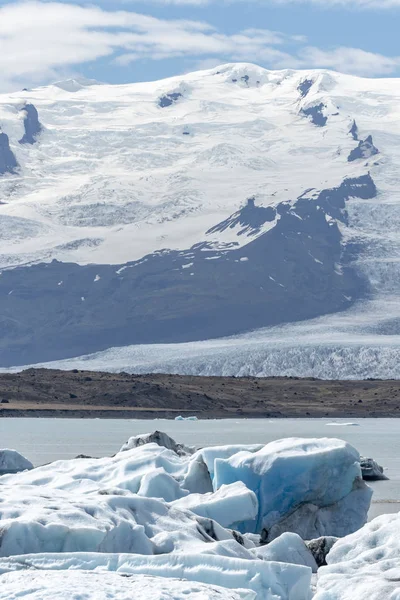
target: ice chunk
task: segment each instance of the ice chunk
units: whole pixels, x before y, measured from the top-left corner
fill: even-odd
[[[244,451],[252,453],[262,449],[265,446],[262,444],[256,444],[252,445],[233,445],[219,446],[207,447],[198,451],[194,456],[194,458],[201,456],[202,459],[207,466],[209,472],[212,479],[214,478],[214,467],[216,459],[228,459],[239,452]]]
[[[258,503],[256,494],[248,489],[242,482],[237,482],[229,485],[224,485],[215,492],[206,494],[191,494],[174,502],[172,505],[182,509],[188,509],[198,515],[210,518],[216,521],[222,526],[235,529],[238,523],[245,521],[251,521],[256,519],[258,514]]]
[[[139,495],[149,498],[156,498],[163,499],[168,502],[175,501],[188,495],[189,492],[182,489],[177,481],[169,475],[161,468],[146,473],[142,478],[138,494]]]
[[[192,493],[204,494],[213,491],[213,487],[211,477],[208,469],[201,455],[202,454],[197,455],[189,462],[188,469],[182,481],[182,487],[188,490]]]
[[[331,536],[325,536],[317,539],[311,540],[305,542],[307,546],[312,554],[319,568],[326,565],[326,558],[328,554],[334,545],[338,540],[338,538]]]
[[[178,455],[193,454],[194,449],[177,443],[169,436],[165,432],[155,431],[156,432],[145,434],[141,434],[130,438],[122,447],[120,451],[121,452],[142,446],[146,444],[153,443],[171,450],[177,453]]]
[[[301,537],[295,533],[287,532],[274,540],[269,544],[255,548],[252,552],[259,558],[269,561],[274,561],[307,566],[311,568],[314,573],[317,572],[317,564],[311,552]]]
[[[328,566],[320,568],[315,600],[398,600],[400,596],[400,514],[383,515],[370,522],[360,530],[336,542],[327,557]]]
[[[15,450],[6,449],[2,449],[0,452],[0,475],[11,473],[16,473],[21,471],[33,469],[33,464],[27,459]]]
[[[362,475],[363,479],[369,481],[386,480],[389,478],[384,474],[384,470],[374,459],[370,458],[361,457],[361,465]]]
[[[176,417],[175,416],[175,421],[197,421],[198,419],[198,417],[194,416],[184,417],[180,415]],[[191,266],[193,265],[189,265],[187,266]],[[193,275],[193,273],[190,274]],[[183,266],[182,268],[184,268]]]
[[[234,454],[228,459],[216,458],[214,464],[215,471],[214,488],[237,481],[243,481],[247,487],[256,492],[259,503],[259,512],[254,531],[259,532],[264,530],[265,539],[270,541],[285,531],[292,531],[299,534],[305,539],[310,539],[325,535],[342,536],[357,530],[366,522],[372,492],[361,479],[360,456],[356,449],[342,440],[324,438],[320,439],[305,439],[289,438],[270,443],[257,452],[242,451]],[[246,522],[243,526],[245,531],[250,531],[251,524]]]

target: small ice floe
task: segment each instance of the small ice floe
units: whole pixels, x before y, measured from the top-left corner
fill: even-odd
[[[351,422],[330,422],[325,424],[328,426],[344,426],[349,427],[356,426],[360,426],[360,424],[359,423]]]
[[[184,417],[180,415],[176,417],[175,416],[175,421],[196,421],[199,419],[195,416],[192,416]]]

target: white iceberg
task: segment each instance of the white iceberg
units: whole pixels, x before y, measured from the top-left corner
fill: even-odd
[[[383,515],[366,524],[362,529],[336,542],[327,557],[328,566],[322,567],[319,571],[317,593],[314,600],[400,600],[400,512],[399,514]]]

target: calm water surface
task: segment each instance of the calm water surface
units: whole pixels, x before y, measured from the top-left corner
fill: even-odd
[[[156,420],[151,421],[135,420],[66,419],[8,419],[0,419],[0,447],[16,449],[37,465],[60,459],[67,459],[82,454],[98,457],[114,454],[130,436],[157,430],[164,431],[179,442],[198,447],[210,445],[264,443],[285,437],[336,437],[348,441],[357,448],[362,455],[372,457],[383,466],[390,481],[372,483],[374,493],[371,517],[383,513],[400,511],[400,419],[358,419],[350,421],[355,425],[346,425],[350,420],[336,420],[337,425],[332,425],[332,420],[320,419],[307,420],[303,419],[212,420],[186,421]]]

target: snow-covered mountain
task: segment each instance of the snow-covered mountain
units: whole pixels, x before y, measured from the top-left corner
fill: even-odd
[[[368,314],[369,335],[397,336],[399,325],[400,192],[397,165],[400,152],[400,80],[363,79],[326,71],[269,71],[249,64],[233,64],[152,83],[112,86],[85,80],[72,80],[0,97],[0,365],[7,366],[63,359],[133,344],[177,343],[223,337],[272,326],[290,338],[300,327],[285,324],[342,312],[354,328],[359,315]],[[355,344],[358,333],[344,327],[350,342]],[[243,346],[243,337],[229,342],[229,348]],[[212,354],[206,359],[208,372],[213,373]]]

